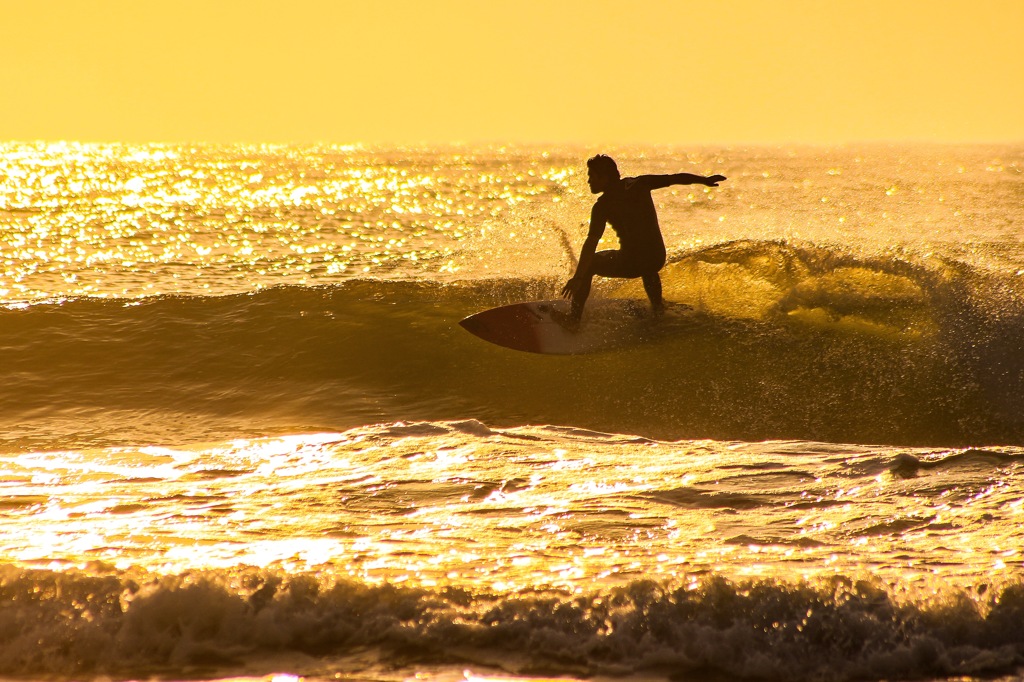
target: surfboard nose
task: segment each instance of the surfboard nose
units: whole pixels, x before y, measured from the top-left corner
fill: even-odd
[[[484,322],[480,318],[480,314],[475,314],[459,321],[459,324],[468,331],[479,337],[481,333],[486,326]]]
[[[462,319],[459,324],[468,331],[486,341],[517,350],[537,353],[544,352],[538,341],[536,329],[539,317],[524,304],[514,304],[484,311]]]

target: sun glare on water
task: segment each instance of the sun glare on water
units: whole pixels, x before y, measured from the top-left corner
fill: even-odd
[[[343,434],[246,441],[210,450],[151,449],[33,454],[6,460],[2,556],[27,566],[89,566],[138,567],[161,573],[244,566],[327,572],[371,584],[391,583],[424,587],[455,586],[501,592],[549,588],[579,592],[628,580],[653,579],[696,587],[705,576],[804,580],[869,574],[905,589],[929,590],[986,575],[995,582],[1020,570],[1022,556],[1005,523],[986,531],[987,509],[1020,516],[1023,509],[1010,470],[1001,484],[951,496],[916,497],[914,479],[878,470],[862,449],[835,447],[832,462],[810,470],[756,474],[762,492],[753,494],[740,470],[771,458],[786,461],[786,445],[669,444],[614,438],[551,448],[523,445],[528,429],[478,440],[409,436],[398,427],[391,436],[359,430]],[[891,510],[882,518],[861,513],[878,505]]]
[[[508,163],[481,172],[468,151],[426,155],[418,165],[398,150],[382,153],[351,146],[304,148],[261,146],[149,146],[58,144],[0,144],[0,263],[0,294],[6,300],[31,301],[77,296],[134,297],[158,294],[243,292],[281,284],[306,284],[356,276],[401,276],[451,265],[450,258],[461,239],[501,227],[504,212],[540,194],[564,192],[573,170],[541,161],[528,174]]]

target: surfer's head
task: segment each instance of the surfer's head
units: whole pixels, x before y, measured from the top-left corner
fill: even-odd
[[[605,191],[613,183],[620,179],[620,174],[615,161],[609,156],[603,154],[599,154],[592,157],[587,161],[588,175],[588,182],[591,192],[596,194]]]

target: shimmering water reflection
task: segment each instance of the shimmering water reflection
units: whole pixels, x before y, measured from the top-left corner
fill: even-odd
[[[7,456],[3,462],[5,514],[0,551],[6,560],[28,565],[54,567],[100,562],[122,569],[137,566],[163,573],[247,565],[296,571],[323,570],[363,582],[462,587],[492,591],[556,588],[578,592],[644,578],[696,586],[704,576],[787,579],[872,576],[901,587],[930,591],[955,585],[975,591],[1019,574],[1024,565],[1016,530],[1024,517],[1020,482],[1024,450],[930,451],[776,442],[735,444],[712,441],[669,443],[558,428],[529,428],[495,431],[472,423],[369,427],[343,433],[238,442],[198,449],[116,449]]]
[[[281,284],[308,284],[314,279],[386,274],[397,267],[405,277],[415,276],[427,262],[432,273],[443,269],[467,234],[486,234],[508,209],[547,193],[554,198],[567,190],[576,162],[490,150],[483,163],[473,151],[454,148],[447,153],[389,150],[383,153],[351,146],[303,148],[267,146],[137,146],[58,143],[0,145],[0,298],[31,300],[83,295],[134,297],[162,293],[231,293]]]

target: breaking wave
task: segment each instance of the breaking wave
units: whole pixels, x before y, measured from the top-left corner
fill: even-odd
[[[961,675],[983,676],[1010,673],[1024,663],[1024,587],[1013,584],[983,595],[954,594],[926,604],[901,599],[885,586],[838,577],[817,585],[767,582],[735,583],[715,577],[680,588],[642,580],[600,593],[577,595],[555,592],[478,594],[455,588],[439,590],[358,584],[313,574],[291,575],[246,568],[162,577],[118,572],[98,566],[91,572],[0,569],[0,591],[6,606],[0,613],[0,670],[4,675],[73,677],[98,673],[119,678],[172,672],[176,675],[269,671],[284,661],[297,670],[315,660],[358,658],[363,665],[385,670],[426,663],[486,666],[520,674],[623,675],[639,672],[672,678],[801,680],[906,679]]]
[[[638,342],[605,353],[568,357],[545,357],[514,352],[485,343],[458,327],[461,317],[507,302],[555,297],[562,283],[551,280],[480,279],[450,283],[359,280],[318,287],[280,287],[246,295],[71,300],[0,310],[0,349],[6,368],[0,406],[8,442],[39,444],[52,433],[64,444],[196,438],[315,429],[339,430],[367,423],[475,418],[497,426],[555,423],[662,438],[764,439],[778,438],[869,443],[967,445],[1024,444],[1024,308],[1017,274],[985,272],[937,259],[914,262],[900,256],[856,257],[840,250],[769,242],[734,242],[676,255],[663,272],[666,297],[693,310],[638,322]],[[638,283],[604,280],[596,287],[596,298],[644,297]],[[146,433],[146,414],[152,414],[162,432]]]

